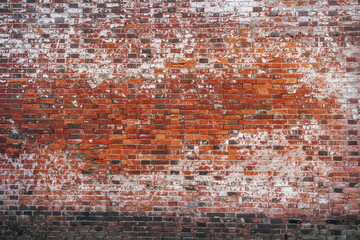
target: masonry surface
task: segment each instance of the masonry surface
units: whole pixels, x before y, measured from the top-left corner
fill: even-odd
[[[0,239],[312,239],[360,239],[360,158],[359,153],[360,105],[360,1],[350,0],[311,1],[307,0],[232,0],[136,0],[132,1],[0,0]]]

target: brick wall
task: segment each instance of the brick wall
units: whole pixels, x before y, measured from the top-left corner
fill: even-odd
[[[154,239],[360,239],[359,143],[360,83],[360,0],[293,0],[232,0],[147,0],[103,1],[33,0],[0,0],[0,7],[0,213],[0,237],[4,239],[135,239],[139,238]]]

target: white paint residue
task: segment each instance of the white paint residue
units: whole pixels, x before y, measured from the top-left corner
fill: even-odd
[[[78,108],[79,106],[76,100],[72,100],[74,101],[71,101],[74,106]]]
[[[84,185],[83,184],[84,177],[81,172],[85,164],[79,160],[72,160],[68,159],[68,153],[62,153],[62,154],[58,153],[50,153],[45,156],[45,164],[41,164],[40,167],[43,171],[40,171],[39,175],[41,176],[42,181],[44,185],[38,185],[37,188],[41,188],[45,187],[53,191],[58,190],[66,190],[71,189],[78,190],[83,189]]]
[[[310,48],[306,51],[310,53],[309,60],[310,63],[308,68],[305,67],[298,69],[297,73],[301,73],[303,75],[298,84],[288,85],[286,88],[289,94],[296,94],[297,90],[303,88],[303,84],[312,88],[311,93],[307,95],[308,97],[315,98],[319,100],[330,99],[336,99],[338,103],[340,103],[343,109],[351,113],[353,119],[359,119],[360,115],[357,111],[355,105],[353,108],[349,109],[348,99],[355,99],[359,98],[359,90],[357,86],[358,82],[358,76],[354,73],[346,71],[344,63],[334,64],[332,59],[333,57],[327,48]],[[356,56],[360,49],[352,45],[348,44],[347,48],[342,48],[334,46],[334,52],[337,52],[336,59],[342,59],[339,61],[345,61],[346,57]],[[317,58],[323,58],[322,62],[318,62]],[[305,49],[296,49],[299,51],[303,51]],[[359,102],[358,107],[360,106]]]
[[[14,134],[18,134],[19,133],[16,128],[15,125],[15,124],[14,120],[10,119],[7,120],[11,123],[11,132]]]
[[[0,159],[5,163],[9,164],[9,168],[3,167],[1,173],[2,175],[6,175],[10,176],[13,172],[15,170],[23,171],[22,172],[22,178],[17,178],[16,182],[19,186],[21,188],[28,189],[32,188],[31,187],[34,183],[34,171],[37,164],[35,161],[35,156],[37,156],[33,153],[28,154],[25,150],[24,153],[23,153],[18,156],[14,158],[12,158],[7,154],[0,154]]]
[[[222,145],[222,150],[226,155],[215,156],[215,159],[219,159],[223,163],[217,163],[212,160],[209,160],[208,156],[200,154],[198,145],[193,146],[192,149],[182,151],[186,158],[181,161],[181,170],[186,171],[195,171],[204,167],[214,173],[206,175],[194,175],[194,185],[198,185],[204,183],[208,193],[213,197],[220,196],[227,196],[227,192],[237,192],[244,198],[248,197],[253,199],[253,204],[263,197],[272,198],[284,203],[293,198],[301,198],[300,194],[307,191],[307,187],[312,182],[304,182],[305,177],[312,178],[323,177],[325,182],[329,173],[332,169],[326,161],[317,160],[315,157],[312,161],[306,160],[307,155],[302,149],[302,145],[289,146],[288,140],[286,139],[287,131],[283,130],[273,130],[271,131],[258,131],[254,132],[240,131],[234,136],[224,141]],[[304,128],[304,133],[301,137],[301,139],[310,134],[323,134],[319,129],[319,125],[308,125],[302,126],[293,126],[293,132]],[[184,186],[187,182],[181,174],[178,180]],[[324,149],[331,155],[336,154],[325,146]],[[214,181],[213,176],[223,176],[223,179]],[[277,150],[273,147],[283,147],[284,149]],[[317,198],[315,192],[312,197]],[[239,160],[233,160],[234,157]],[[223,170],[215,170],[219,168]]]
[[[23,170],[25,176],[32,176],[33,174],[33,169],[28,169],[23,167],[29,164],[29,163],[33,163],[35,155],[36,154],[27,154],[26,151],[22,154],[21,154],[16,158],[11,158],[6,154],[0,154],[0,158],[3,159],[13,167],[14,169],[19,170]]]
[[[261,4],[257,1],[252,0],[250,1],[241,0],[237,1],[231,0],[226,0],[222,1],[205,1],[203,2],[191,1],[191,6],[194,10],[192,11],[196,12],[196,9],[201,8],[203,8],[205,13],[215,13],[226,14],[243,13],[247,13],[252,12],[253,8],[260,5]]]
[[[9,168],[3,168],[2,174],[11,175],[14,170],[19,170],[24,173],[17,179],[17,183],[21,189],[35,189],[40,191],[45,190],[55,191],[56,190],[66,190],[70,189],[79,190],[85,187],[83,183],[87,176],[81,174],[81,170],[84,166],[83,162],[79,160],[68,160],[68,153],[56,153],[46,152],[43,150],[38,154],[25,152],[15,157],[11,157],[7,154],[0,154],[0,159],[9,165]]]

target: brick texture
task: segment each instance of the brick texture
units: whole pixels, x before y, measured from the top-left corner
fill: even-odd
[[[360,0],[272,0],[122,0],[75,0],[0,0],[0,238],[5,239],[318,239],[360,239],[360,120]]]

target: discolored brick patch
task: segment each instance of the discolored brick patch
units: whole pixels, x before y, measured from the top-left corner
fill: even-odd
[[[359,147],[360,75],[359,60],[360,6],[358,1],[266,1],[252,0],[178,1],[174,0],[128,1],[6,1],[0,1],[0,183],[0,236],[5,239],[28,238],[79,239],[83,238],[128,239],[264,239],[359,239]]]

